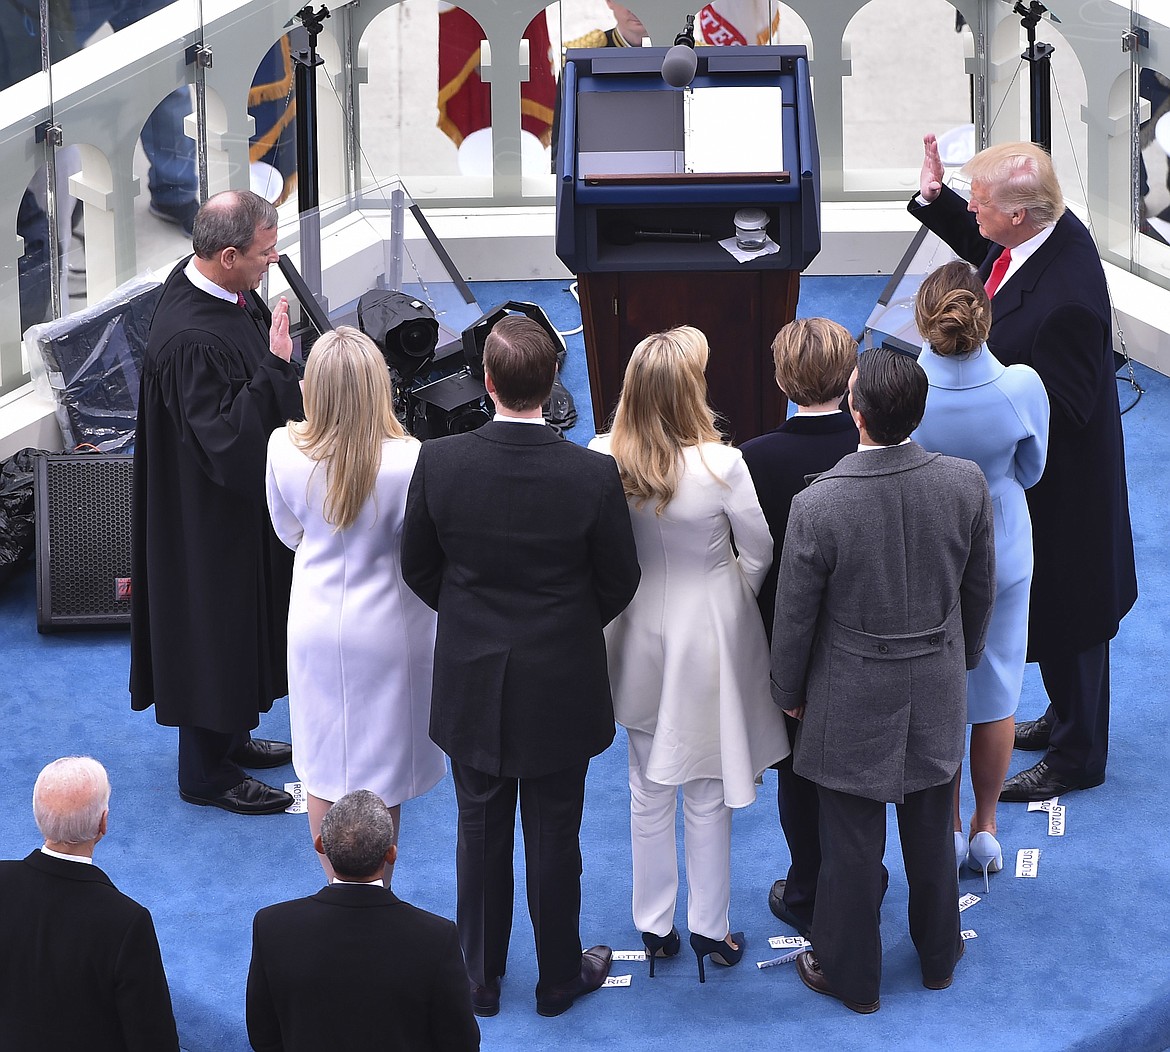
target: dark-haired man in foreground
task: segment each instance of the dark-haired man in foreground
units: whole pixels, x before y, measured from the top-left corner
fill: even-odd
[[[378,1049],[393,1052],[472,1052],[480,1048],[480,1033],[471,1010],[464,965],[453,923],[401,901],[390,889],[384,873],[397,859],[393,819],[383,802],[369,790],[357,790],[340,798],[324,816],[315,847],[327,857],[336,875],[331,884],[312,896],[266,907],[256,914],[253,929],[253,948],[247,986],[246,1016],[249,1038],[255,1052],[297,1052],[324,1049]]]
[[[457,921],[477,1015],[497,1013],[512,923],[515,816],[518,799],[525,845],[527,892],[538,956],[537,1011],[544,1016],[560,1015],[580,996],[600,987],[609,971],[612,951],[603,945],[582,953],[579,929],[581,861],[579,836],[588,763],[614,740],[614,721],[602,628],[629,604],[641,578],[626,500],[614,459],[564,441],[543,422],[541,411],[556,375],[557,350],[539,324],[514,314],[496,323],[484,344],[485,384],[498,409],[494,420],[478,430],[424,443],[409,490],[403,535],[402,569],[405,582],[438,613],[430,734],[450,758],[458,805]]]
[[[849,383],[850,406],[861,445],[793,498],[780,567],[772,642],[772,694],[777,704],[802,723],[795,750],[794,771],[818,786],[822,858],[810,939],[814,948],[797,958],[798,974],[810,989],[840,999],[855,1013],[878,1011],[881,971],[880,909],[885,887],[886,803],[895,803],[910,896],[909,924],[926,988],[946,989],[961,951],[952,832],[952,797],[965,742],[966,672],[980,660],[994,597],[993,517],[987,484],[976,464],[927,452],[907,438],[922,419],[928,384],[920,365],[908,357],[879,347],[862,355]]]

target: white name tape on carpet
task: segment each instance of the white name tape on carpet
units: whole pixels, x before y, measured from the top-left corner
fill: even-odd
[[[626,975],[612,976],[607,977],[603,984],[603,988],[627,987],[631,985],[632,976],[629,974]]]
[[[1035,878],[1037,875],[1040,852],[1039,848],[1019,849],[1017,856],[1015,877]]]
[[[293,796],[294,803],[287,808],[285,813],[298,814],[307,813],[307,801],[306,794],[302,782],[285,783],[284,790]]]
[[[1063,836],[1065,833],[1065,816],[1066,808],[1062,805],[1056,805],[1049,810],[1048,833],[1049,836]]]

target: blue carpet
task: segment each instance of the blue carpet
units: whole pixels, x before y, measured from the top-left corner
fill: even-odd
[[[1043,816],[1016,804],[1001,807],[1001,837],[1010,860],[1024,846],[1043,851],[1035,881],[997,874],[985,896],[981,879],[964,870],[960,888],[982,900],[962,914],[963,926],[976,932],[949,991],[925,991],[906,929],[906,885],[893,830],[886,859],[892,877],[883,915],[885,947],[881,1013],[864,1019],[802,987],[790,965],[758,971],[753,962],[774,957],[766,938],[791,934],[768,913],[766,889],[787,868],[787,852],[777,824],[771,774],[756,805],[735,814],[732,920],[747,933],[748,955],[738,969],[708,968],[708,983],[699,987],[692,957],[662,961],[652,982],[643,965],[616,963],[614,974],[633,973],[631,988],[599,991],[556,1020],[539,1019],[532,1003],[536,971],[519,861],[513,947],[500,1016],[481,1021],[485,1051],[668,1047],[674,1052],[781,1045],[815,1049],[1072,1049],[1082,1052],[1161,1052],[1170,1046],[1170,921],[1165,894],[1170,868],[1162,811],[1170,783],[1166,758],[1170,543],[1164,521],[1170,502],[1170,379],[1138,367],[1147,395],[1124,419],[1142,596],[1113,647],[1114,718],[1109,779],[1101,788],[1067,797],[1067,834],[1048,838]],[[35,772],[56,755],[91,752],[108,766],[113,783],[110,834],[97,848],[97,860],[123,890],[150,907],[156,921],[184,1048],[201,1052],[245,1052],[243,1006],[252,914],[264,904],[314,892],[322,883],[303,816],[244,818],[181,803],[175,788],[175,732],[128,708],[126,632],[36,635],[34,574],[28,569],[0,593],[0,650],[5,664],[0,694],[0,857],[21,857],[40,843],[29,805]],[[584,826],[583,938],[628,950],[640,946],[629,916],[629,845],[625,739],[619,738],[590,768]],[[449,778],[430,793],[405,805],[395,888],[404,898],[449,917],[454,915],[454,798]],[[824,313],[858,332],[885,279],[810,278],[802,283],[801,314]],[[580,322],[566,281],[522,285],[480,284],[475,290],[485,308],[510,297],[539,301],[562,330]],[[570,436],[584,443],[593,433],[580,337],[574,337],[564,375],[583,417]],[[1030,668],[1020,714],[1037,715],[1043,704],[1039,681]],[[288,739],[287,705],[278,701],[260,733]],[[274,783],[294,777],[287,770],[272,772]]]

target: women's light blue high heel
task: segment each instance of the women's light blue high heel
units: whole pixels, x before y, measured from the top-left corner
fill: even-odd
[[[957,874],[967,859],[969,847],[968,841],[966,835],[961,831],[954,831],[954,846],[956,861]]]
[[[988,832],[982,831],[977,833],[971,838],[967,860],[968,866],[975,870],[981,870],[985,879],[985,891],[989,891],[988,873],[993,872],[1000,872],[1003,868],[1003,856],[1001,846],[995,837]]]

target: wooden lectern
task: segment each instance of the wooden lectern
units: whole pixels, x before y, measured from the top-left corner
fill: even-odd
[[[712,403],[724,418],[736,444],[777,426],[785,407],[774,381],[770,344],[777,330],[795,316],[800,272],[820,251],[819,168],[806,54],[803,47],[699,48],[695,80],[687,89],[669,88],[660,75],[665,48],[570,50],[563,77],[563,104],[558,153],[557,254],[578,276],[594,417],[602,430],[616,405],[626,362],[635,344],[648,333],[691,323],[706,333],[712,350],[707,375]],[[767,214],[769,238],[780,250],[739,261],[719,242],[734,238],[736,211],[755,208]],[[785,162],[744,171],[760,158]],[[720,126],[713,137],[704,133],[713,122]],[[720,108],[737,119],[718,120]]]

